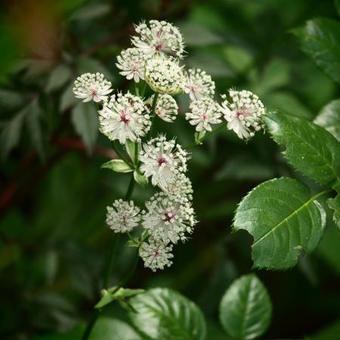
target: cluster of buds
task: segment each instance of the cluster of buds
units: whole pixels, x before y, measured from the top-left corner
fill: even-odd
[[[178,28],[168,22],[153,20],[135,26],[135,35],[130,38],[132,46],[122,51],[117,57],[116,66],[123,77],[136,83],[136,90],[135,94],[117,92],[112,95],[112,84],[99,73],[94,74],[86,73],[77,78],[73,89],[75,96],[85,102],[93,101],[98,105],[99,129],[108,139],[125,147],[126,153],[131,159],[112,160],[112,170],[120,172],[133,172],[134,179],[143,186],[149,182],[156,191],[140,208],[129,198],[116,200],[107,209],[106,223],[115,233],[127,233],[130,239],[130,244],[139,248],[139,254],[144,261],[144,265],[154,271],[171,265],[173,258],[172,250],[175,245],[188,239],[197,223],[193,207],[193,191],[190,179],[187,176],[187,163],[189,155],[176,139],[168,139],[162,134],[149,139],[154,117],[168,123],[174,122],[179,114],[179,107],[174,96],[181,93],[188,96],[190,103],[188,109],[184,116],[189,123],[195,127],[195,140],[203,139],[206,133],[212,131],[215,125],[224,123],[227,128],[234,131],[240,138],[247,139],[263,127],[262,117],[265,112],[264,106],[257,96],[251,92],[230,90],[228,96],[222,96],[222,102],[218,103],[215,98],[215,84],[210,75],[200,69],[184,69],[183,58],[185,54],[183,38]],[[148,96],[144,99],[144,91],[138,91],[148,85]]]

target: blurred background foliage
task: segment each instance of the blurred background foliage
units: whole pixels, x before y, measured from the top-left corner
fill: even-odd
[[[100,165],[114,156],[107,140],[98,133],[95,107],[77,103],[72,97],[72,82],[82,72],[103,72],[119,90],[127,90],[129,85],[118,73],[114,65],[115,59],[121,48],[127,47],[134,23],[153,18],[165,19],[178,25],[183,33],[188,53],[185,63],[204,69],[213,76],[219,93],[225,93],[229,87],[250,89],[260,96],[268,108],[313,120],[324,106],[339,95],[339,87],[315,66],[300,50],[291,30],[303,24],[309,18],[320,17],[337,18],[336,8],[332,0],[213,0],[207,1],[183,0],[98,0],[94,1],[80,0],[9,0],[2,4],[0,20],[0,146],[1,160],[0,183],[0,339],[78,339],[101,290],[103,273],[114,235],[105,225],[105,207],[124,193],[128,180],[127,176],[100,169]],[[190,168],[194,189],[194,204],[200,221],[190,242],[176,247],[174,264],[170,269],[154,274],[139,263],[135,274],[128,285],[131,289],[164,286],[176,289],[196,302],[208,319],[208,339],[225,339],[218,323],[218,303],[232,279],[251,271],[250,238],[246,232],[231,233],[232,216],[238,202],[252,188],[264,180],[284,175],[297,176],[282,158],[280,151],[267,135],[259,135],[248,143],[239,140],[226,129],[217,133],[202,146],[193,150]],[[298,266],[286,272],[259,271],[258,275],[269,290],[274,306],[272,324],[265,338],[299,338],[315,334],[315,339],[338,339],[340,332],[340,264],[339,259],[340,235],[330,223],[321,244],[311,256],[303,256]],[[125,335],[112,335],[110,318],[116,317],[114,322],[124,322],[124,311],[114,303],[96,325],[91,339],[133,339],[134,330],[126,324]],[[193,143],[193,130],[181,117],[172,126],[158,122],[160,130],[177,137],[180,143],[187,145]],[[124,238],[120,243],[112,286],[132,267],[134,250],[124,247]],[[138,187],[133,198],[141,202],[151,193]],[[179,96],[181,112],[185,112],[188,103]]]

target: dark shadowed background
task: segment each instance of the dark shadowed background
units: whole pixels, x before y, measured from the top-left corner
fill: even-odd
[[[0,272],[0,339],[54,339],[65,338],[57,333],[69,334],[69,339],[78,339],[101,289],[103,273],[114,235],[105,224],[105,207],[126,191],[128,177],[99,167],[114,155],[108,141],[98,133],[96,114],[93,107],[77,104],[72,95],[72,84],[76,76],[84,72],[103,72],[113,83],[115,88],[126,90],[131,86],[116,72],[115,58],[121,49],[128,46],[134,23],[149,19],[165,19],[179,26],[186,42],[187,64],[202,68],[212,75],[219,93],[225,93],[229,87],[253,90],[269,108],[312,120],[324,105],[339,95],[339,88],[302,53],[291,31],[309,19],[320,16],[338,17],[332,0],[216,0],[204,1],[162,0],[126,1],[46,0],[12,0],[4,3],[0,15]],[[246,232],[231,233],[232,216],[237,204],[250,189],[266,179],[287,175],[303,178],[289,167],[268,135],[259,134],[247,144],[225,129],[212,137],[202,146],[194,149],[190,163],[190,174],[194,188],[194,204],[199,221],[191,241],[176,247],[174,264],[171,268],[155,274],[139,263],[135,274],[127,285],[131,288],[162,286],[174,288],[194,301],[201,307],[208,320],[208,340],[225,339],[218,322],[218,304],[224,292],[234,278],[252,271],[251,238]],[[273,320],[265,338],[299,338],[316,334],[322,329],[334,324],[327,334],[314,339],[340,339],[340,235],[329,225],[322,242],[312,255],[305,255],[294,269],[284,272],[257,271],[258,275],[267,287],[273,302]],[[186,145],[193,141],[193,128],[181,117],[173,125],[159,123],[159,129]],[[134,250],[124,246],[126,239],[121,238],[112,286],[132,267]],[[118,305],[113,304],[105,313],[109,316],[124,319],[125,312]],[[139,186],[132,197],[141,202],[151,193]],[[181,113],[185,112],[187,103],[179,97]],[[99,335],[93,334],[92,339],[103,339]]]

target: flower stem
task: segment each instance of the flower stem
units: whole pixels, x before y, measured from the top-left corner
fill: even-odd
[[[152,135],[154,129],[155,117],[156,116],[155,111],[157,102],[159,95],[159,93],[155,93],[154,97],[152,102],[151,113],[150,115],[152,120],[152,124],[149,132],[149,136],[153,136]]]
[[[133,164],[130,161],[119,148],[119,145],[118,147],[114,141],[112,144],[112,147],[113,149],[120,159],[121,159],[132,168],[134,168]]]
[[[107,268],[104,278],[104,287],[105,289],[109,288],[110,279],[113,270],[116,251],[120,237],[119,233],[114,239],[113,245],[112,245]],[[82,337],[82,340],[87,340],[99,316],[100,312],[99,310],[95,310],[93,313],[89,322]],[[130,278],[133,274],[137,266],[138,260],[138,252],[136,258],[134,265],[131,270],[126,277],[120,280],[117,286],[117,289],[126,283]],[[128,200],[131,198],[133,191],[135,182],[132,174],[131,179],[124,199]]]

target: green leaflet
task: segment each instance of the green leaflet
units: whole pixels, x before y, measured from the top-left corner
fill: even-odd
[[[204,318],[198,307],[192,302],[177,292],[164,288],[155,288],[134,297],[130,300],[130,304],[137,312],[130,312],[129,316],[135,327],[152,339],[163,339],[200,340],[205,339],[206,331],[206,326]]]
[[[330,77],[335,81],[340,82],[340,23],[334,20],[323,18],[316,19],[307,21],[304,27],[298,28],[293,31],[300,43],[302,50]]]
[[[334,210],[333,219],[334,223],[336,224],[339,229],[340,227],[340,195],[337,195],[335,198],[329,199],[327,201],[328,206],[333,210]]]
[[[133,169],[126,163],[123,160],[119,159],[114,159],[105,163],[100,167],[105,168],[106,168],[114,171],[120,173],[128,173],[133,171]]]
[[[98,119],[96,111],[94,105],[88,104],[79,103],[73,108],[72,113],[72,122],[75,129],[77,133],[82,139],[86,147],[88,152],[91,153],[96,142],[98,133]]]
[[[340,141],[340,99],[337,99],[332,101],[324,107],[314,121],[316,125],[317,124],[323,127],[327,130],[339,141]]]
[[[259,279],[254,274],[250,274],[235,280],[225,293],[221,301],[219,314],[221,323],[228,335],[238,339],[253,339],[263,334],[267,329],[270,323],[272,310],[270,298],[265,287]]]
[[[331,185],[339,180],[340,176],[340,143],[327,131],[323,128],[301,118],[294,117],[272,112],[267,114],[264,119],[270,133],[275,141],[280,145],[286,148],[284,155],[290,163],[294,167],[305,175],[322,184]]]
[[[254,242],[252,246],[252,256],[255,267],[273,269],[286,269],[295,265],[302,250],[310,252],[317,246],[323,233],[325,225],[325,213],[321,205],[317,202],[317,198],[326,193],[326,191],[311,196],[306,188],[296,180],[287,178],[280,178],[267,181],[261,184],[251,191],[241,202],[237,209],[234,221],[234,229],[237,230],[243,229],[249,232],[254,238]]]

